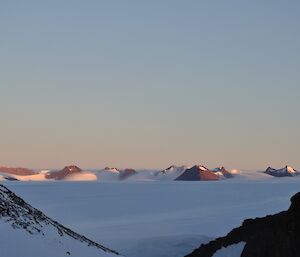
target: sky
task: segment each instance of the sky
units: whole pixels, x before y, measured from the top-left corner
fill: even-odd
[[[268,166],[281,167],[288,164],[300,169],[300,161],[298,151],[300,140],[299,132],[300,124],[299,110],[300,88],[300,1],[178,1],[174,0],[152,1],[35,1],[1,1],[0,9],[0,165],[39,168],[55,168],[74,163],[82,167],[165,168],[171,164],[180,165],[202,164],[211,167],[223,165],[229,168],[260,169]]]

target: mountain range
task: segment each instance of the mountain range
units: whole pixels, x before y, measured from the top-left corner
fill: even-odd
[[[65,180],[88,181],[93,181],[97,180],[102,181],[109,180],[119,181],[128,180],[149,180],[156,181],[154,180],[198,181],[219,180],[237,178],[242,178],[244,174],[252,176],[256,174],[259,177],[263,177],[265,174],[265,178],[272,177],[292,177],[296,176],[300,173],[288,165],[281,169],[276,169],[269,167],[263,172],[255,171],[246,173],[243,171],[234,170],[230,171],[223,167],[223,166],[212,169],[210,169],[202,165],[195,165],[191,167],[187,166],[177,166],[173,165],[163,170],[158,171],[154,170],[137,170],[130,168],[122,169],[106,167],[105,169],[99,170],[84,170],[75,165],[69,165],[60,170],[48,170],[36,171],[26,168],[0,167],[0,180],[42,181],[47,180]]]

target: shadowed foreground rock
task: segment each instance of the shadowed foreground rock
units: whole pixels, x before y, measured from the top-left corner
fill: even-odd
[[[227,236],[219,238],[205,245],[202,245],[185,257],[210,257],[214,255],[216,251],[217,251],[223,247],[227,247],[244,241],[246,244],[240,257],[300,257],[300,193],[298,193],[291,198],[291,205],[288,210],[274,215],[270,215],[263,218],[249,219],[244,221],[241,227],[232,230]]]

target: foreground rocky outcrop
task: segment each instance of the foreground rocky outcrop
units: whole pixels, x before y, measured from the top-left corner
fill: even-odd
[[[232,230],[227,236],[219,238],[205,245],[201,245],[198,249],[185,257],[211,257],[219,250],[245,241],[245,246],[240,257],[296,257],[300,256],[300,193],[298,193],[291,198],[291,205],[288,210],[274,215],[270,215],[263,218],[249,219],[244,221],[241,227]]]
[[[11,257],[27,256],[52,257],[54,256],[59,257],[69,255],[76,257],[97,257],[111,257],[119,254],[115,251],[111,250],[77,233],[48,217],[44,213],[33,207],[4,186],[0,184],[0,222],[1,234],[0,238],[1,252],[0,256]]]

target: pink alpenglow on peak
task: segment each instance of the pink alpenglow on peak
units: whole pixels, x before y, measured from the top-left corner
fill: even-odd
[[[177,181],[215,181],[220,179],[220,177],[216,174],[205,167],[200,165],[196,165],[189,169],[186,169],[180,176],[175,179]]]
[[[74,165],[70,165],[63,168],[62,170],[58,171],[52,171],[45,175],[46,179],[49,179],[62,180],[69,176],[73,174],[80,173],[82,172],[82,169]]]

